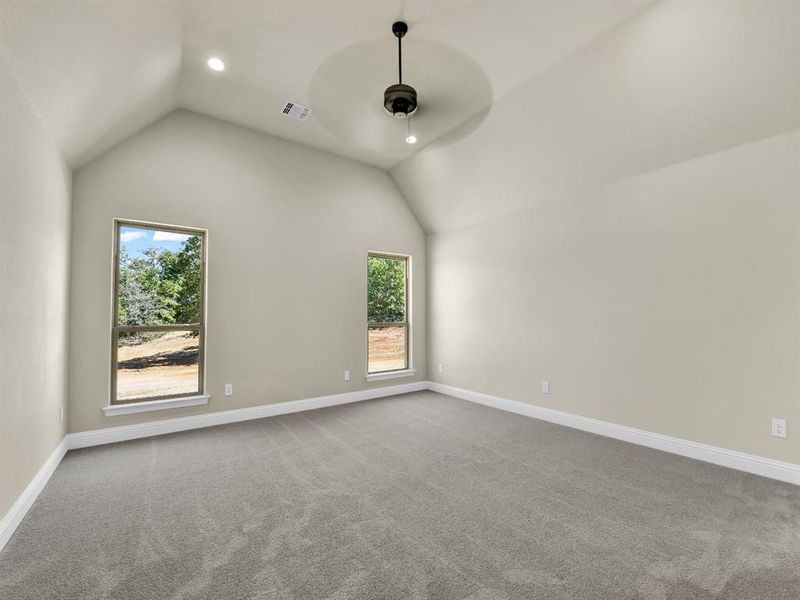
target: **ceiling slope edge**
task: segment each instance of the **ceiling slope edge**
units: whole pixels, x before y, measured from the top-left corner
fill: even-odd
[[[796,73],[800,72],[800,4],[736,5],[668,3],[655,5],[495,102],[489,115],[471,135],[450,145],[433,143],[389,170],[427,233],[457,229],[522,210],[554,196],[643,173],[784,132],[800,126],[800,93]]]

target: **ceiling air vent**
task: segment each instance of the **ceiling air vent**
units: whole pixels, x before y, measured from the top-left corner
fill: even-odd
[[[282,111],[283,114],[288,117],[299,121],[303,121],[307,119],[311,112],[311,108],[292,102],[287,102]]]

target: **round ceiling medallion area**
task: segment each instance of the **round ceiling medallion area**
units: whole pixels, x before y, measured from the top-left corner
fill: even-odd
[[[345,47],[320,65],[311,78],[309,94],[316,120],[335,136],[349,143],[368,150],[400,157],[408,154],[411,148],[406,142],[406,120],[387,117],[382,89],[397,82],[397,41],[391,35],[386,37]],[[475,61],[456,49],[412,35],[412,28],[403,40],[403,82],[420,91],[419,105],[412,118],[414,134],[420,143],[416,146],[425,145],[453,129],[446,138],[448,143],[464,137],[482,121],[473,117],[480,114],[486,115],[493,99],[492,87],[487,75]],[[468,119],[469,125],[453,130]]]

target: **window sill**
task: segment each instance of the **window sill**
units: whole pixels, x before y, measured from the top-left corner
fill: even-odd
[[[107,406],[102,409],[106,416],[113,416],[136,413],[153,411],[190,406],[203,405],[208,403],[210,396],[206,395],[195,396],[158,400],[139,402],[124,404],[115,404]]]
[[[370,374],[367,375],[366,380],[369,382],[414,376],[417,372],[413,369],[406,369],[404,370],[392,371]]]

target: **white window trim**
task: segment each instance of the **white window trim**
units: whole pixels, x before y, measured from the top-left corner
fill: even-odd
[[[203,330],[202,360],[199,364],[202,374],[202,387],[197,395],[126,403],[110,403],[102,409],[106,416],[111,416],[207,404],[210,396],[207,392],[207,369],[205,349],[207,345],[208,335],[206,329],[208,310],[208,253],[209,231],[205,228],[187,226],[128,218],[113,217],[113,225],[111,262],[111,280],[114,282],[117,276],[118,260],[117,253],[119,242],[117,238],[119,224],[125,224],[154,229],[175,229],[203,235],[202,277],[203,285],[202,320],[201,326]],[[116,308],[117,304],[116,283],[114,283],[111,290],[109,336],[113,336],[116,319]],[[108,384],[108,390],[113,389],[113,365],[109,371]]]
[[[415,376],[416,374],[416,369],[406,369],[402,370],[380,372],[369,374],[365,377],[368,382]]]
[[[210,395],[193,396],[139,402],[135,402],[124,404],[115,404],[107,406],[102,409],[106,416],[113,416],[143,412],[155,411],[183,407],[209,404]]]
[[[407,342],[406,348],[407,354],[407,368],[402,370],[394,371],[380,371],[372,373],[369,372],[369,345],[368,334],[369,320],[367,319],[366,353],[367,355],[367,371],[366,382],[378,381],[412,376],[416,374],[413,364],[413,344],[414,328],[412,323],[413,317],[413,310],[412,293],[413,289],[412,276],[412,262],[413,258],[411,254],[395,253],[383,251],[376,251],[368,250],[367,257],[371,255],[382,256],[389,258],[403,258],[406,262],[406,320]]]

